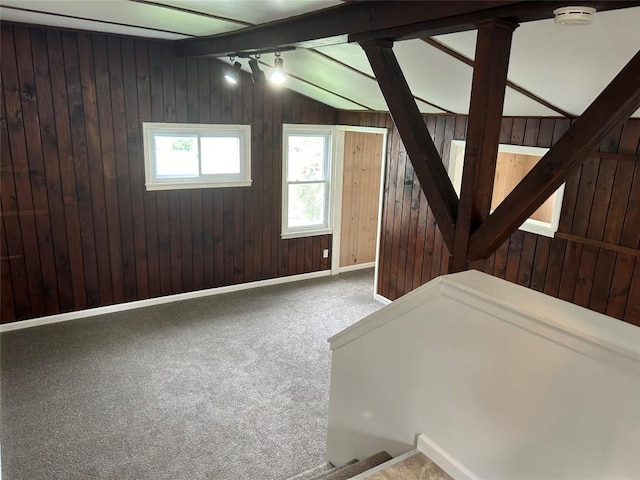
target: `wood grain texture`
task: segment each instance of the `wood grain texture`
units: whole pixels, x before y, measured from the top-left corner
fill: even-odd
[[[335,124],[336,110],[287,90],[256,89],[244,73],[239,88],[232,89],[222,82],[223,65],[215,59],[179,59],[165,42],[2,24],[2,80],[0,199],[2,223],[1,246],[1,322],[7,322],[177,293],[330,268],[330,263],[322,257],[322,248],[329,248],[330,236],[284,241],[280,239],[281,126],[284,121],[292,123]],[[252,187],[242,188],[147,192],[144,186],[142,126],[143,121],[206,123],[252,123]],[[284,266],[281,261],[284,254],[296,260]]]
[[[607,137],[599,148],[602,158],[596,152],[592,163],[587,162],[573,173],[566,184],[558,237],[550,238],[524,232],[515,232],[480,268],[491,274],[635,324],[640,324],[640,262],[635,255],[640,245],[640,164],[626,159],[640,153],[640,119],[631,119]],[[377,115],[388,122],[387,168],[383,190],[383,209],[378,286],[378,293],[392,300],[446,272],[442,262],[448,254],[442,245],[442,239],[425,198],[418,201],[418,212],[403,223],[403,213],[415,199],[411,192],[418,179],[405,177],[407,160],[397,131],[388,115],[338,112],[338,124],[378,125]],[[566,119],[502,118],[500,143],[543,147],[548,148],[566,132],[572,122]],[[445,145],[451,138],[464,141],[466,117],[427,115],[424,120],[443,161],[449,161]],[[447,119],[454,125],[451,135],[447,130]],[[403,283],[398,283],[399,271],[403,274]],[[568,240],[579,236],[581,243]],[[620,158],[606,153],[622,154]],[[404,249],[407,253],[404,258],[400,254]]]
[[[340,263],[341,267],[373,262],[375,258],[378,211],[378,203],[380,188],[380,171],[382,159],[382,134],[353,132],[346,131],[344,141],[342,207],[340,251]]]

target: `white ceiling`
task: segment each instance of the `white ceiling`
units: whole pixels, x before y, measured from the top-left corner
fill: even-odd
[[[593,25],[582,27],[561,27],[548,20],[522,24],[514,33],[508,77],[511,81],[563,110],[578,116],[640,48],[640,6],[621,10],[596,13]],[[221,33],[341,4],[338,0],[161,0],[145,3],[128,0],[1,0],[0,19],[9,21],[173,40]],[[286,87],[339,109],[356,110],[388,110],[362,48],[353,44],[343,44],[311,50],[300,49],[282,54],[286,71],[291,74]],[[468,113],[472,73],[472,67],[420,40],[396,42],[394,49],[397,57],[421,111],[427,113],[451,112]],[[508,87],[503,114],[523,116],[554,116],[558,113]],[[476,34],[472,31],[435,37],[442,43],[471,59],[474,55]],[[265,72],[273,61],[273,55],[265,55],[261,58]],[[241,60],[247,70],[246,60]]]

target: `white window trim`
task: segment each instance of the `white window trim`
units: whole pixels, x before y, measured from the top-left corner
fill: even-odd
[[[565,184],[563,183],[556,191],[552,220],[550,223],[540,221],[532,219],[527,219],[518,229],[536,234],[553,238],[558,229],[560,215],[562,206]],[[462,180],[464,161],[464,152],[466,141],[452,140],[451,145],[448,172],[453,184],[455,190],[459,197]],[[506,144],[499,144],[499,151],[504,152],[544,156],[549,150],[548,148],[523,146]]]
[[[251,125],[246,125],[165,123],[157,122],[143,122],[143,135],[146,189],[149,191],[164,190],[207,188],[240,187],[251,185]],[[154,133],[173,134],[192,134],[206,136],[213,136],[226,132],[234,132],[239,134],[240,142],[240,162],[241,170],[239,174],[235,175],[222,174],[218,175],[202,175],[199,180],[187,179],[157,179],[153,174],[153,137]]]
[[[281,213],[282,225],[281,238],[285,239],[298,238],[329,234],[333,233],[333,212],[335,199],[334,198],[333,190],[335,182],[334,165],[336,144],[335,137],[335,127],[326,125],[283,124],[282,147],[283,151],[282,155],[282,209]],[[316,133],[325,135],[329,134],[329,143],[327,165],[327,190],[325,200],[326,203],[327,221],[326,225],[303,227],[287,228],[288,212],[288,190],[287,185],[288,145],[287,138],[290,132],[301,132]]]

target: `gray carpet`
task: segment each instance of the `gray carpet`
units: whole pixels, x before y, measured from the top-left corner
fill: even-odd
[[[324,462],[329,385],[330,357],[327,338],[382,306],[372,299],[373,272],[369,270],[141,309],[1,334],[1,379],[2,467],[4,480],[75,479],[244,479],[281,480]]]

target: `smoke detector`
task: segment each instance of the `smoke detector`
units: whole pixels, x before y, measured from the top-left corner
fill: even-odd
[[[584,6],[568,6],[556,9],[553,12],[555,16],[554,23],[561,25],[587,25],[592,23],[594,13],[596,12],[596,9]]]

